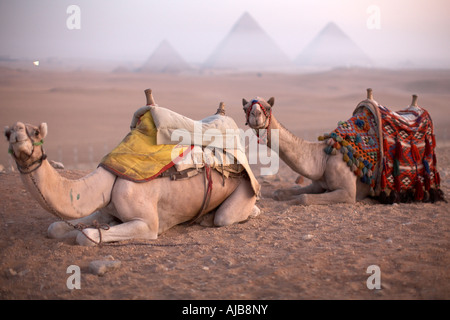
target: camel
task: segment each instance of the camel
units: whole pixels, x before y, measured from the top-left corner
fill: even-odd
[[[12,127],[5,127],[5,135],[9,143],[9,151],[16,163],[25,187],[43,208],[61,220],[51,224],[48,229],[48,237],[57,239],[72,238],[80,245],[92,246],[97,244],[132,239],[157,239],[158,235],[176,225],[196,218],[200,211],[213,213],[213,226],[225,226],[244,221],[259,214],[259,210],[255,205],[257,197],[247,176],[235,177],[228,177],[226,183],[222,174],[212,169],[209,181],[213,187],[206,204],[204,200],[206,186],[204,174],[198,174],[192,177],[173,181],[170,177],[159,177],[148,182],[136,183],[114,175],[100,166],[88,175],[74,180],[64,178],[49,162],[43,148],[43,143],[48,131],[47,123],[41,123],[38,127],[17,121]],[[140,112],[135,112],[131,126],[135,124]],[[147,93],[148,104],[154,104],[153,97]]]
[[[319,137],[320,142],[310,142],[297,137],[290,132],[277,120],[272,111],[275,101],[273,97],[267,100],[258,97],[249,102],[243,98],[243,106],[248,125],[254,129],[260,141],[266,139],[268,144],[291,169],[312,181],[308,186],[302,187],[296,186],[291,188],[276,190],[273,195],[274,200],[291,201],[292,204],[306,205],[344,203],[354,203],[370,196],[375,197],[382,203],[421,201],[433,202],[438,201],[446,201],[439,187],[440,179],[436,167],[436,158],[433,150],[435,143],[431,119],[426,112],[424,119],[420,115],[426,111],[417,105],[417,95],[413,95],[411,104],[404,110],[399,111],[402,115],[395,113],[389,113],[374,100],[372,89],[368,88],[367,99],[359,103],[355,111],[365,109],[374,114],[375,128],[371,128],[369,124],[357,118],[355,123],[367,132],[374,130],[374,136],[379,136],[374,140],[366,140],[365,144],[372,154],[377,153],[375,159],[383,159],[386,147],[387,157],[393,157],[389,144],[395,143],[395,155],[397,163],[391,166],[400,170],[410,170],[414,176],[406,176],[405,181],[413,178],[412,188],[402,190],[399,172],[391,174],[396,185],[386,194],[387,177],[378,160],[371,163],[364,159],[349,151],[349,141],[335,135],[336,139],[341,138],[342,144],[338,145],[332,135]],[[422,132],[409,133],[401,131],[395,139],[383,137],[385,127],[382,122],[381,111],[385,113],[385,117],[403,117],[401,122],[416,124],[416,120],[423,122]],[[404,161],[407,152],[415,165],[415,169],[407,169],[411,162],[399,167],[400,161]],[[402,135],[406,135],[407,143],[401,142]],[[362,137],[358,136],[355,141],[360,144]],[[420,143],[423,149],[422,154],[417,147]],[[348,152],[343,156],[337,151],[342,146],[341,153]],[[391,167],[388,162],[383,169]],[[351,127],[343,121],[343,126]],[[405,147],[411,151],[401,151]],[[423,164],[423,172],[418,171]],[[345,142],[348,147],[343,148]],[[348,160],[342,161],[346,156]]]
[[[294,171],[302,176],[311,179],[312,183],[304,187],[295,186],[291,188],[276,190],[273,195],[274,200],[290,201],[292,204],[301,205],[328,204],[339,203],[354,203],[367,197],[370,193],[370,186],[363,183],[354,175],[340,156],[326,154],[324,150],[325,142],[312,142],[304,140],[294,135],[279,122],[273,114],[272,110],[275,101],[274,96],[267,100],[257,97],[250,102],[243,98],[242,102],[248,125],[255,130],[258,136],[262,133],[267,140],[267,145],[271,147],[277,145],[273,150],[278,150],[279,157]],[[278,141],[272,141],[272,130],[278,130]]]

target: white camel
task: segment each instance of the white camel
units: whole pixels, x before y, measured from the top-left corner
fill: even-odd
[[[311,179],[312,183],[305,187],[297,186],[285,189],[280,189],[274,192],[274,199],[288,201],[294,204],[308,205],[317,204],[350,203],[361,200],[370,194],[370,186],[361,182],[342,160],[342,156],[334,155],[329,155],[324,152],[325,142],[309,142],[294,135],[285,128],[275,117],[272,112],[274,101],[273,97],[267,100],[258,97],[249,102],[243,98],[243,105],[247,120],[247,124],[257,132],[265,132],[268,146],[278,143],[277,148],[271,148],[278,151],[279,157],[294,171],[307,178]],[[278,130],[279,141],[272,141],[272,130]],[[264,128],[268,131],[260,131]]]
[[[75,238],[79,245],[94,245],[101,242],[111,242],[129,239],[156,239],[158,235],[175,225],[188,221],[196,217],[200,211],[209,212],[214,211],[213,222],[215,226],[225,226],[248,219],[260,213],[255,204],[257,197],[247,176],[230,178],[223,184],[224,176],[215,170],[211,170],[212,190],[208,201],[205,206],[205,183],[203,174],[199,174],[187,179],[173,181],[168,177],[157,178],[148,182],[138,183],[123,179],[100,167],[88,175],[76,180],[70,180],[61,176],[48,161],[42,145],[47,135],[47,124],[43,123],[37,127],[17,121],[11,128],[5,127],[5,135],[9,143],[10,152],[16,163],[22,180],[26,188],[34,197],[42,207],[62,220],[70,220],[54,222],[48,229],[48,236],[52,238]],[[99,225],[109,224],[109,227],[91,227],[94,222]],[[74,229],[73,226],[91,226],[80,230]]]

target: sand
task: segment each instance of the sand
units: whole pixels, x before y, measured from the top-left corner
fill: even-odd
[[[381,205],[370,199],[354,204],[295,206],[272,200],[273,190],[294,185],[297,175],[282,162],[276,176],[259,176],[259,166],[253,166],[262,186],[262,196],[258,203],[262,213],[258,217],[229,227],[215,228],[184,224],[170,229],[154,241],[127,241],[107,246],[88,248],[46,237],[46,229],[56,219],[40,207],[23,186],[8,154],[6,139],[0,139],[0,163],[7,172],[0,174],[0,299],[336,299],[450,299],[450,277],[448,273],[450,238],[450,216],[447,202]],[[335,128],[338,121],[348,119],[357,103],[365,98],[365,89],[372,86],[376,101],[395,110],[401,109],[409,104],[413,93],[419,94],[419,104],[431,112],[437,137],[437,155],[443,190],[448,200],[450,183],[450,146],[447,128],[450,124],[448,105],[450,97],[450,71],[428,70],[379,70],[345,69],[309,74],[189,74],[171,75],[94,72],[90,71],[59,72],[40,68],[21,70],[1,67],[0,72],[0,119],[3,126],[19,121],[37,124],[47,121],[49,130],[44,146],[49,158],[64,163],[63,175],[74,178],[86,174],[96,166],[104,154],[116,146],[127,133],[133,112],[145,104],[144,89],[150,87],[158,104],[195,119],[200,119],[214,113],[221,101],[225,102],[228,115],[232,116],[240,127],[245,128],[241,100],[258,96],[275,98],[274,112],[281,123],[296,135],[311,140]],[[89,270],[90,261],[112,259],[122,262],[119,267],[99,277]],[[70,275],[66,269],[72,265],[80,266],[81,289],[68,289],[66,281]],[[381,274],[381,289],[369,289],[367,268],[373,265],[378,266]]]

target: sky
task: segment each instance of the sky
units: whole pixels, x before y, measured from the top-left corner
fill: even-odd
[[[394,66],[410,62],[419,67],[450,68],[450,2],[445,0],[246,0],[36,0],[0,0],[0,58],[41,60],[49,58],[64,59],[87,59],[144,62],[162,40],[168,40],[179,53],[190,63],[199,64],[206,60],[244,12],[248,12],[289,57],[294,59],[329,21],[333,21],[373,60],[381,66]],[[73,11],[66,12],[70,5],[78,5],[79,11],[77,17],[78,27],[70,29],[67,22],[74,22]]]

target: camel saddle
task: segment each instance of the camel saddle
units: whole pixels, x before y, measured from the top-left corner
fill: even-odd
[[[195,121],[170,110],[156,106],[149,106],[149,110],[142,115],[137,124],[115,149],[114,149],[101,160],[99,166],[122,178],[136,182],[145,182],[156,178],[169,177],[173,180],[188,178],[204,171],[205,167],[214,169],[223,175],[224,179],[231,176],[247,175],[250,179],[255,194],[259,195],[260,187],[248,163],[245,151],[239,143],[240,141],[238,127],[232,118],[219,114],[205,118],[201,121]],[[181,137],[182,141],[173,141],[172,137]],[[232,140],[234,144],[225,143]],[[223,146],[235,146],[232,148],[227,148]],[[182,144],[187,141],[191,142],[188,144]]]

